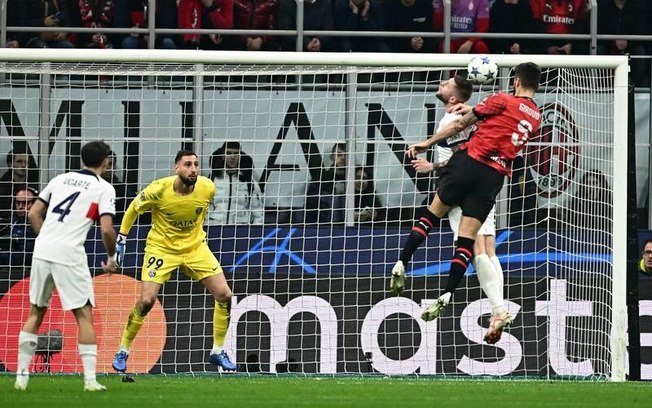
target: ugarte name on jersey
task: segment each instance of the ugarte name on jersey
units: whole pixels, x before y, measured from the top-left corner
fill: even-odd
[[[80,180],[76,178],[70,177],[72,178],[65,178],[62,183],[64,185],[81,189],[87,190],[90,186],[90,182],[84,180]]]

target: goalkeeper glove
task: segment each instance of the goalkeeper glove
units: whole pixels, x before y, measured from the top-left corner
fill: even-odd
[[[116,254],[116,266],[121,267],[123,263],[127,236],[123,234],[119,233],[117,236],[116,242],[116,246],[115,250]]]

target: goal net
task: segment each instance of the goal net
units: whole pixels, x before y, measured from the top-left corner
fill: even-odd
[[[496,251],[504,272],[504,296],[515,323],[495,346],[483,342],[491,310],[472,267],[441,318],[427,323],[420,319],[422,309],[438,297],[446,282],[454,240],[446,219],[436,226],[409,266],[406,291],[399,297],[389,291],[389,273],[419,211],[431,201],[436,176],[416,173],[405,154],[406,147],[432,134],[445,111],[435,96],[441,81],[463,70],[471,56],[451,55],[330,54],[163,51],[152,53],[109,50],[4,50],[0,60],[0,156],[7,156],[5,184],[27,164],[28,183],[40,189],[56,174],[80,168],[80,147],[89,140],[104,139],[114,150],[114,172],[107,176],[116,187],[118,218],[134,196],[152,180],[174,174],[173,159],[179,149],[192,149],[199,155],[203,174],[215,181],[217,192],[206,223],[208,243],[220,261],[234,294],[225,349],[243,372],[468,376],[502,376],[625,380],[625,202],[627,86],[627,60],[623,57],[493,56],[501,69],[495,83],[476,87],[469,103],[474,105],[491,92],[511,90],[514,65],[531,60],[544,68],[543,84],[535,98],[543,116],[542,125],[514,163],[514,176],[507,180],[496,205]],[[129,360],[129,373],[214,373],[207,356],[212,344],[212,298],[205,288],[179,272],[164,286],[135,341]],[[95,284],[98,372],[109,372],[130,310],[139,297],[141,268],[150,269],[143,255],[150,219],[142,215],[129,236],[123,273],[107,276],[97,268],[105,253],[97,230],[86,245]],[[5,221],[0,282],[0,369],[15,371],[18,333],[29,312],[29,250],[21,249],[10,219]],[[60,330],[64,341],[60,350],[40,349],[33,370],[80,372],[74,316],[63,311],[56,293],[39,333]],[[433,151],[422,156],[435,161]],[[13,205],[10,195],[3,202]]]

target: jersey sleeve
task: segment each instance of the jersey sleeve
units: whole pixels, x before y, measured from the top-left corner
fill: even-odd
[[[151,211],[156,202],[160,196],[161,191],[162,187],[160,183],[156,181],[150,184],[137,195],[132,202],[131,206],[137,213],[142,214]]]
[[[462,117],[462,115],[452,114],[448,113],[443,116],[439,122],[438,126],[437,131],[438,132],[444,129],[449,124],[458,120]]]
[[[115,216],[115,196],[116,198],[115,188],[111,185],[107,185],[101,194],[98,205],[99,207],[99,216],[106,215],[110,215]]]
[[[139,193],[132,201],[123,216],[119,232],[127,236],[138,215],[150,211],[155,204],[162,190],[162,186],[160,182],[154,181]]]
[[[206,221],[208,211],[210,211],[214,203],[214,198],[216,190],[216,186],[212,179],[206,178],[202,178],[202,189],[204,192],[205,199],[207,200],[207,204],[206,208],[202,213],[200,217],[200,224],[202,224]]]
[[[213,204],[214,198],[216,192],[216,188],[215,184],[211,179],[208,187],[209,201],[209,203]]]
[[[53,179],[48,183],[44,189],[39,192],[38,198],[42,201],[47,205],[49,205],[51,199],[52,191],[53,187],[52,186],[53,182],[57,179]]]
[[[494,94],[487,96],[477,105],[473,109],[475,116],[482,120],[489,116],[493,116],[497,115],[501,113],[505,110],[507,106],[505,102],[502,94]]]

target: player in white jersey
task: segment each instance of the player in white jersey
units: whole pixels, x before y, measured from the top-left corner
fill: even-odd
[[[473,247],[474,254],[473,261],[481,287],[492,304],[492,320],[489,328],[484,338],[488,343],[493,344],[499,340],[503,329],[510,325],[513,319],[506,308],[503,296],[503,288],[504,282],[503,271],[495,252],[495,206],[493,207],[479,231]],[[463,78],[457,76],[442,82],[436,95],[444,104],[445,114],[440,121],[437,133],[451,123],[460,119],[464,115],[459,111],[462,104],[468,100],[471,94]],[[457,134],[439,142],[436,146],[437,159],[433,164],[420,156],[412,160],[412,164],[416,171],[423,173],[433,172],[446,164],[456,149],[470,138],[476,127],[472,126]],[[392,271],[392,290],[396,292],[403,288],[404,272],[405,267],[402,253],[402,259],[397,262]],[[449,223],[454,235],[454,241],[457,241],[460,222],[462,217],[462,209],[458,205],[448,211]],[[429,226],[426,219],[421,229],[423,231]],[[500,322],[500,330],[495,329],[498,322]],[[466,92],[460,90],[466,87]]]
[[[79,352],[84,370],[84,391],[106,391],[105,387],[96,381],[97,341],[93,325],[92,308],[94,304],[94,291],[84,246],[89,230],[94,223],[99,221],[104,245],[109,259],[101,264],[104,272],[116,272],[115,242],[116,236],[113,226],[115,211],[115,191],[113,186],[100,177],[108,163],[109,146],[101,141],[93,141],[84,145],[81,150],[81,156],[84,166],[83,170],[62,174],[52,179],[39,195],[28,216],[33,229],[37,233],[30,276],[30,312],[19,335],[18,354],[18,366],[15,389],[26,390],[29,378],[29,366],[37,345],[38,338],[37,333],[49,305],[53,290],[57,289],[64,310],[72,310],[78,325]]]

